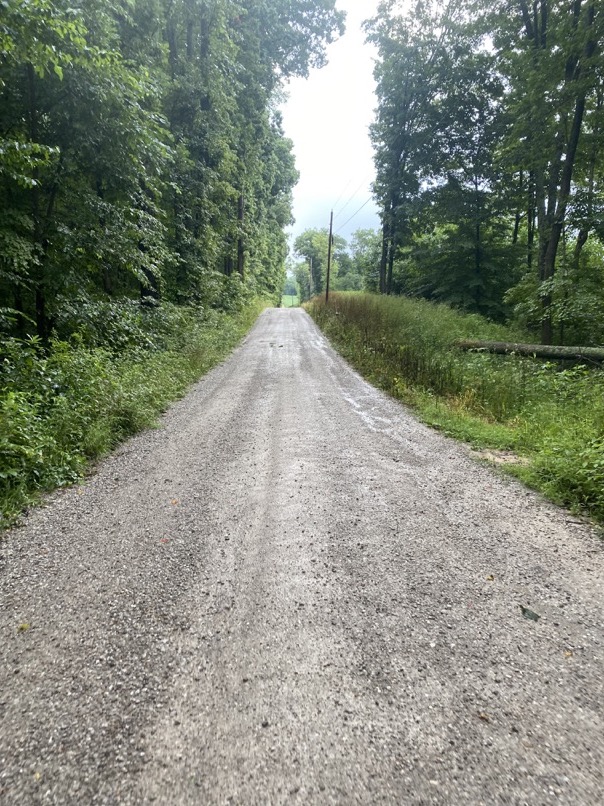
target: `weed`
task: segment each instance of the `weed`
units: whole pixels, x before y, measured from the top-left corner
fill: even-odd
[[[0,524],[7,525],[43,491],[71,483],[80,477],[89,461],[105,454],[124,438],[155,423],[157,416],[173,401],[183,395],[189,385],[228,354],[249,328],[265,305],[257,301],[235,314],[212,311],[201,313],[192,309],[159,311],[153,322],[147,314],[137,325],[146,329],[147,337],[135,345],[122,339],[120,351],[93,343],[88,336],[55,341],[48,352],[43,352],[36,340],[5,340],[0,347]],[[132,325],[131,333],[141,335]]]
[[[527,341],[527,335],[492,323],[477,315],[464,315],[442,305],[404,298],[355,293],[333,294],[329,307],[317,299],[306,307],[340,351],[366,378],[413,407],[427,424],[480,447],[514,451],[531,459],[527,467],[509,467],[510,472],[542,491],[557,502],[604,521],[604,372],[584,367],[563,368],[529,358],[462,352],[454,346],[459,339],[488,339],[506,341]]]

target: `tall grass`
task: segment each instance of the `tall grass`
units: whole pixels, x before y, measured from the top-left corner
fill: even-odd
[[[328,307],[318,298],[308,305],[308,311],[344,356],[372,382],[416,408],[421,417],[430,424],[479,446],[513,451],[529,460],[527,464],[510,465],[510,471],[558,502],[604,522],[604,371],[579,365],[567,369],[530,358],[461,352],[454,344],[459,339],[489,339],[505,341],[528,341],[527,334],[494,324],[477,315],[463,315],[447,307],[418,300],[356,293],[334,294]]]
[[[190,384],[227,355],[247,331],[265,305],[258,300],[236,313],[204,312],[167,306],[145,321],[145,339],[137,332],[137,342],[115,352],[110,346],[95,346],[78,334],[69,341],[55,341],[48,351],[42,351],[36,342],[7,339],[0,344],[0,526],[7,526],[40,492],[73,482],[79,478],[90,461],[106,453],[127,436],[154,424],[158,415],[173,401],[182,396]]]

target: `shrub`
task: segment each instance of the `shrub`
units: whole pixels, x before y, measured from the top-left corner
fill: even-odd
[[[511,470],[559,502],[588,513],[604,521],[604,371],[580,366],[562,369],[558,365],[527,358],[462,352],[454,346],[458,339],[527,340],[525,334],[492,323],[477,315],[464,315],[445,306],[406,298],[361,294],[334,294],[328,307],[322,300],[314,300],[307,309],[344,355],[367,377],[390,393],[415,406],[428,423],[482,446],[511,448],[531,459],[530,467]]]
[[[103,338],[118,339],[109,345],[99,346],[100,329],[77,335],[69,340],[54,340],[45,351],[36,339],[25,340],[7,339],[0,343],[0,522],[9,523],[38,492],[73,482],[82,474],[89,460],[104,454],[125,437],[153,424],[158,414],[185,392],[188,386],[228,353],[249,328],[264,306],[263,301],[255,301],[235,314],[215,311],[202,312],[198,309],[179,309],[169,304],[136,316],[128,326],[109,324]]]

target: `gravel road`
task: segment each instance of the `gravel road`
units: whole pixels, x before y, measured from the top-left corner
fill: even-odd
[[[244,343],[163,417],[160,428],[132,438],[80,486],[57,493],[0,542],[0,804],[42,804],[530,804],[603,804],[604,794],[604,548],[597,532],[473,459],[467,449],[421,426],[404,408],[367,385],[333,352],[304,311],[266,310]]]

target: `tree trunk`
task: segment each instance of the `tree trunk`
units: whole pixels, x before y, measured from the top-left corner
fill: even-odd
[[[205,6],[200,11],[200,29],[199,52],[203,64],[207,58],[210,51],[210,24],[207,18],[207,12]]]
[[[395,252],[394,245],[394,222],[391,220],[389,242],[388,265],[386,283],[386,292],[388,295],[392,294],[393,286],[393,268]]]
[[[481,213],[481,207],[479,186],[478,181],[478,177],[474,177],[475,203],[475,227],[474,272],[476,280],[474,299],[475,305],[479,308],[482,295],[482,250]]]
[[[242,279],[244,278],[245,270],[245,258],[243,234],[243,230],[245,214],[245,202],[243,193],[241,193],[238,202],[238,214],[239,232],[237,244],[237,270]]]
[[[529,183],[529,189],[527,215],[527,267],[530,272],[533,266],[533,261],[536,215],[535,187],[534,176],[534,172],[530,172]]]
[[[17,334],[20,338],[24,338],[26,333],[26,320],[24,314],[24,305],[23,303],[22,288],[19,282],[14,284],[13,293],[14,307],[17,312],[16,323],[16,330]]]
[[[592,33],[594,27],[595,7],[593,0],[584,6],[582,0],[574,0],[569,11],[575,33],[579,31],[582,13],[585,8],[585,43],[581,53],[571,47],[565,66],[563,83],[565,89],[575,102],[570,123],[570,111],[560,110],[558,134],[554,145],[547,181],[544,168],[535,169],[535,182],[539,239],[538,262],[538,275],[541,283],[546,284],[541,294],[542,322],[541,338],[544,344],[550,344],[553,339],[552,309],[553,297],[550,282],[555,275],[558,248],[565,226],[578,145],[582,129],[587,91],[582,68],[584,61],[589,62],[595,51],[596,43]],[[552,46],[548,41],[548,5],[546,1],[534,2],[532,17],[526,0],[519,0],[519,5],[527,37],[532,41],[536,53]]]
[[[38,261],[33,274],[33,285],[36,323],[37,334],[43,342],[47,342],[49,335],[49,329],[46,308],[45,287],[46,283],[45,270],[45,250],[43,244],[43,229],[41,217],[41,206],[39,178],[37,168],[33,174],[35,184],[31,191],[31,210],[33,225],[33,239],[38,251]],[[30,142],[35,143],[39,142],[36,76],[33,66],[30,62],[27,66],[28,92],[28,125]]]
[[[604,362],[604,348],[572,346],[559,346],[501,342],[480,340],[462,340],[455,343],[458,348],[466,351],[475,350],[498,354],[517,354],[523,356],[561,360],[582,360]]]
[[[585,93],[577,97],[571,131],[565,157],[561,180],[554,208],[553,221],[545,249],[541,270],[542,280],[549,280],[554,277],[556,258],[561,237],[564,230],[566,218],[566,212],[570,195],[572,178],[581,131],[585,108]],[[542,297],[543,314],[542,327],[542,344],[551,344],[553,335],[551,314],[552,294],[549,290]]]
[[[576,241],[573,256],[573,265],[575,270],[578,271],[580,266],[580,259],[583,247],[587,243],[589,236],[590,230],[587,226],[579,230]]]
[[[573,267],[577,273],[580,267],[580,259],[583,248],[587,242],[593,225],[595,196],[595,182],[596,166],[598,161],[599,151],[598,145],[601,135],[601,115],[604,104],[604,91],[600,88],[597,89],[597,97],[594,115],[595,117],[595,127],[591,133],[592,139],[592,147],[590,152],[587,199],[587,213],[586,218],[579,230],[575,246],[573,257]]]
[[[520,226],[522,218],[522,213],[520,209],[517,209],[515,216],[514,229],[513,228],[512,244],[515,246],[518,242]],[[519,173],[519,196],[520,200],[522,199],[523,187],[523,172],[522,169]]]
[[[178,58],[178,52],[176,28],[174,19],[168,20],[166,34],[168,45],[168,59],[170,67],[171,78],[174,80],[176,73],[176,69]]]
[[[190,63],[194,59],[193,47],[194,35],[193,26],[193,20],[189,19],[187,22],[186,31],[186,47],[187,59]]]

